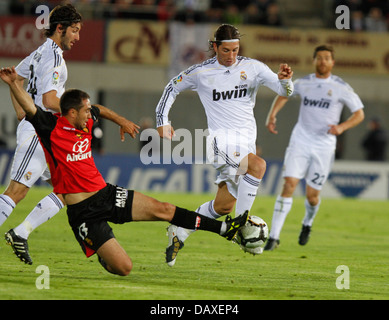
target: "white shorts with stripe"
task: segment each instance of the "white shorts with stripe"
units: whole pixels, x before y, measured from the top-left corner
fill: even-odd
[[[255,144],[253,144],[243,137],[237,137],[235,132],[219,132],[221,133],[212,134],[207,137],[207,159],[209,163],[213,165],[218,172],[218,176],[214,183],[218,185],[224,181],[227,185],[228,190],[233,197],[237,198],[237,192],[241,175],[244,174],[247,169],[247,163],[245,168],[245,164],[241,161],[250,153],[256,154]],[[241,166],[241,170],[238,171],[239,166]]]
[[[41,176],[43,180],[49,180],[51,177],[46,161],[43,149],[40,143],[37,135],[31,123],[30,123],[24,119],[19,124],[17,130],[17,145],[13,160],[10,179],[31,187]]]
[[[321,190],[329,175],[334,161],[335,149],[316,148],[316,149],[306,145],[294,143],[290,143],[286,150],[284,160],[283,177],[292,177],[300,179],[305,178],[307,184],[314,189]]]

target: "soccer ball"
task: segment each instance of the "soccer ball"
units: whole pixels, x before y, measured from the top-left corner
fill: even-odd
[[[245,252],[253,253],[253,255],[260,254],[263,252],[263,248],[268,237],[269,232],[267,224],[264,220],[257,216],[249,216],[249,217],[246,223],[238,232],[236,237],[236,241]]]

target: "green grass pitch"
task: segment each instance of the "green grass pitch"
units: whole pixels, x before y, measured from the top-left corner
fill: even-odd
[[[245,300],[276,299],[280,300],[303,299],[314,300],[389,299],[389,256],[388,251],[389,201],[368,201],[352,199],[323,199],[320,211],[316,218],[309,244],[300,247],[297,242],[304,210],[304,198],[295,198],[292,210],[287,218],[281,237],[281,246],[275,251],[256,256],[243,253],[238,246],[214,234],[200,231],[192,235],[186,242],[173,269],[164,263],[164,252],[167,242],[165,222],[139,222],[113,226],[114,234],[135,263],[132,273],[127,277],[120,277],[107,273],[99,264],[96,257],[85,258],[68,225],[65,209],[30,235],[29,244],[34,264],[30,266],[20,262],[2,239],[0,243],[0,299],[71,299],[188,300]],[[33,187],[27,196],[17,207],[0,229],[1,237],[10,228],[17,226],[38,201],[50,192],[49,188]],[[200,204],[213,198],[211,194],[162,194],[150,194],[162,201],[166,201],[193,210]],[[275,197],[258,196],[251,213],[261,217],[270,224]],[[347,274],[335,272],[342,265],[349,268],[349,289],[339,289],[336,284],[339,277]],[[49,273],[48,289],[38,289],[36,285],[41,275],[37,266],[47,266]],[[5,187],[0,187],[2,193]]]

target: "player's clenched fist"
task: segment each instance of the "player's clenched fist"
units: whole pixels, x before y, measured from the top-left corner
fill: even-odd
[[[290,66],[287,65],[289,64],[280,64],[279,70],[277,74],[279,79],[291,79],[293,75],[293,71],[292,71]]]

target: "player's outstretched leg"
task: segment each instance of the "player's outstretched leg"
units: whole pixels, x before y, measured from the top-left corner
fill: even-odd
[[[169,266],[173,266],[175,262],[176,257],[178,253],[178,251],[182,249],[186,240],[195,230],[191,230],[180,227],[174,225],[170,225],[167,229],[168,242],[168,246],[166,250],[166,261]],[[214,199],[201,205],[197,208],[195,212],[205,216],[213,219],[217,219],[221,217],[214,209]]]
[[[184,242],[180,240],[179,236],[177,232],[178,228],[176,225],[173,224],[168,227],[168,245],[166,249],[166,262],[171,268],[175,263],[178,252],[183,248]],[[244,226],[248,218],[248,210],[244,214],[237,217],[233,219],[229,216],[227,216],[225,222],[218,222],[223,224],[221,230],[220,235],[228,240],[233,240],[236,236],[239,229]],[[210,219],[206,217],[199,216],[203,218]]]

